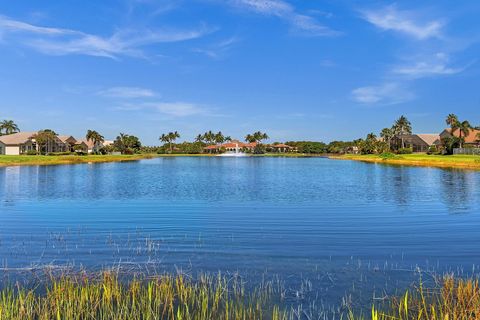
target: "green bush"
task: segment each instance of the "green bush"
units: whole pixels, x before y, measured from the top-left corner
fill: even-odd
[[[402,148],[398,149],[397,153],[400,154],[411,154],[413,153],[413,149],[411,148]]]
[[[35,150],[29,150],[24,154],[29,155],[37,155],[37,151]]]
[[[385,160],[390,159],[398,158],[398,156],[390,152],[384,152],[379,155],[379,157]]]
[[[62,156],[75,154],[76,153],[68,152],[51,152],[46,154],[49,156]]]

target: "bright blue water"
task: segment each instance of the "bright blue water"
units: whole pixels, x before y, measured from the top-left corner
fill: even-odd
[[[94,270],[115,266],[131,270],[154,272],[179,269],[189,272],[202,271],[237,271],[246,276],[277,274],[284,279],[292,279],[292,287],[309,281],[304,290],[320,294],[325,301],[336,301],[349,290],[387,286],[411,279],[414,269],[442,271],[449,270],[471,270],[480,260],[480,172],[389,166],[315,158],[185,158],[179,157],[148,160],[136,162],[80,165],[0,168],[0,266],[4,273],[25,268],[41,268],[46,265],[83,267]]]

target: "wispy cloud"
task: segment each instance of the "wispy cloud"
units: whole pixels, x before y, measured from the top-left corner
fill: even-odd
[[[459,67],[455,68],[448,65],[449,63],[449,56],[444,53],[438,53],[432,57],[425,58],[421,58],[420,60],[397,66],[393,68],[393,73],[406,76],[412,78],[419,78],[436,76],[447,75],[451,75],[459,73],[465,70],[466,67]]]
[[[115,108],[115,109],[125,111],[138,111],[142,110],[158,112],[167,116],[176,117],[186,117],[200,115],[209,115],[208,109],[204,107],[197,104],[186,102],[163,102],[147,102],[134,104],[130,103],[127,103]]]
[[[444,23],[440,20],[423,21],[424,19],[419,18],[418,15],[408,11],[399,11],[396,6],[392,5],[379,10],[365,10],[362,12],[363,18],[372,24],[381,29],[389,31],[397,31],[408,35],[420,40],[431,38],[440,38],[442,35],[442,30]]]
[[[352,91],[352,96],[355,101],[362,104],[371,105],[390,105],[397,104],[409,101],[413,99],[414,95],[405,88],[403,84],[392,82],[388,82],[377,86],[372,86],[360,87]]]
[[[113,87],[98,92],[98,95],[107,97],[116,98],[147,98],[156,96],[156,93],[152,90],[144,88],[136,87]]]
[[[12,35],[13,39],[35,49],[40,52],[51,55],[62,55],[75,54],[95,56],[112,58],[116,59],[121,56],[144,56],[141,48],[150,45],[161,43],[167,43],[183,41],[199,38],[213,31],[203,25],[195,30],[182,31],[169,29],[159,30],[152,30],[148,29],[138,30],[134,30],[126,29],[118,31],[107,37],[85,33],[80,31],[70,29],[46,27],[38,26],[15,20],[4,16],[0,16],[0,34],[7,35]]]
[[[235,6],[241,8],[264,15],[277,17],[286,21],[294,27],[298,31],[300,31],[306,34],[317,36],[333,36],[341,34],[341,33],[321,24],[314,18],[308,15],[299,13],[296,8],[287,2],[282,0],[230,0],[230,3]]]
[[[216,59],[220,58],[226,54],[234,45],[240,41],[237,37],[230,37],[207,47],[201,48],[194,48],[193,51],[207,56],[211,58]]]

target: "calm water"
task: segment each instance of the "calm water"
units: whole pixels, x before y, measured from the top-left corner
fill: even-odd
[[[0,273],[7,273],[26,268],[41,268],[45,265],[83,267],[96,270],[113,266],[159,272],[167,270],[239,272],[247,277],[275,274],[286,280],[289,287],[300,287],[325,301],[335,303],[344,294],[351,291],[371,297],[372,290],[406,283],[411,280],[417,267],[423,270],[471,272],[480,261],[480,172],[407,167],[398,167],[314,158],[178,158],[154,159],[137,162],[63,166],[18,167],[0,168]]]

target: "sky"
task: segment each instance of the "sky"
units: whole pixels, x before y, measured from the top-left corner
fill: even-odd
[[[59,133],[83,137],[87,129],[97,130],[108,139],[113,139],[121,132],[138,136],[145,145],[159,145],[158,137],[163,133],[176,130],[181,134],[181,140],[191,140],[198,134],[212,129],[241,140],[247,133],[260,130],[268,133],[272,141],[305,140],[326,141],[355,139],[390,126],[401,114],[408,117],[416,133],[438,133],[444,128],[446,115],[453,113],[480,126],[480,1],[422,1],[270,0],[124,0],[16,1],[0,0],[0,119],[14,119],[23,132],[50,128]]]

